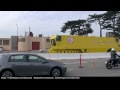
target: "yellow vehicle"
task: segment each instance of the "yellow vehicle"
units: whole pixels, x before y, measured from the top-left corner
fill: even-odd
[[[50,40],[51,47],[49,51],[49,53],[82,53],[97,52],[110,52],[111,48],[115,48],[117,50],[115,51],[120,51],[120,45],[119,41],[120,41],[118,38],[110,37],[103,37],[87,36],[83,36],[67,35],[55,35],[51,37]]]

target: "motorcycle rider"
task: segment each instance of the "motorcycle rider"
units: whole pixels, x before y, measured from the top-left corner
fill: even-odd
[[[116,67],[117,61],[118,61],[117,56],[120,57],[116,52],[115,48],[112,48],[111,51],[111,60],[113,60],[114,67],[115,65]]]

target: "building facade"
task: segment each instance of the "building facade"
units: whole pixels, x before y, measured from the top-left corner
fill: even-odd
[[[50,49],[50,37],[46,37],[40,36],[38,37],[24,36],[19,37],[15,36],[11,36],[11,38],[0,38],[0,47],[2,47],[2,49],[6,51],[7,50],[25,51],[38,50]]]
[[[28,36],[24,37],[19,37],[18,40],[18,51],[25,51],[38,50],[50,49],[50,42],[49,37],[31,37]]]
[[[0,38],[0,47],[4,50],[11,50],[11,39],[9,38]]]

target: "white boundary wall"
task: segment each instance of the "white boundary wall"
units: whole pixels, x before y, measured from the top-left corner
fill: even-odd
[[[36,54],[44,57],[48,59],[56,60],[67,59],[80,59],[80,54],[81,54],[81,58],[84,59],[88,59],[99,58],[97,59],[102,58],[110,58],[110,53],[70,53],[60,54],[61,53],[55,54],[46,54],[40,53],[36,53]],[[120,52],[117,52],[118,55],[120,55]]]
[[[59,53],[58,54],[44,53],[32,53],[30,54],[35,54],[39,55],[48,59],[55,60],[68,59],[80,59],[80,54],[81,54],[81,58],[84,59],[88,59],[99,58],[97,59],[102,58],[110,58],[110,53],[106,53],[108,52],[104,53],[62,53],[63,54]],[[120,52],[117,52],[118,55],[120,55]],[[1,53],[1,55],[4,54],[4,53]],[[22,53],[22,52],[21,51],[21,53]],[[23,53],[24,53],[24,52],[23,51]],[[5,54],[6,54],[7,53],[5,53]],[[14,54],[14,53],[13,52],[13,54]]]

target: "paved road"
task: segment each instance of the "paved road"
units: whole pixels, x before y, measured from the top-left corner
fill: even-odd
[[[91,60],[85,59],[87,60],[82,60],[82,67],[84,68],[79,68],[80,65],[79,60],[61,60],[61,62],[65,63],[68,69],[67,68],[67,72],[65,76],[80,76],[83,77],[81,76],[94,77],[100,77],[98,76],[107,77],[120,76],[120,67],[115,67],[109,70],[105,67],[105,60],[107,59],[89,59]],[[93,64],[94,61],[94,66]]]
[[[79,76],[83,77],[81,76],[85,77],[83,76],[92,77],[96,77],[100,76],[105,77],[111,77],[116,76],[114,77],[118,76],[119,78],[120,74],[120,67],[113,68],[109,70],[105,67],[105,60],[107,59],[86,59],[82,60],[82,64],[83,68],[79,68],[80,66],[80,61],[78,60],[74,60],[70,59],[72,60],[59,60],[64,63],[65,63],[67,67],[67,71],[65,76]],[[92,65],[92,62],[94,62],[94,65]],[[4,53],[6,53],[5,51]],[[2,52],[1,54],[3,54]]]

